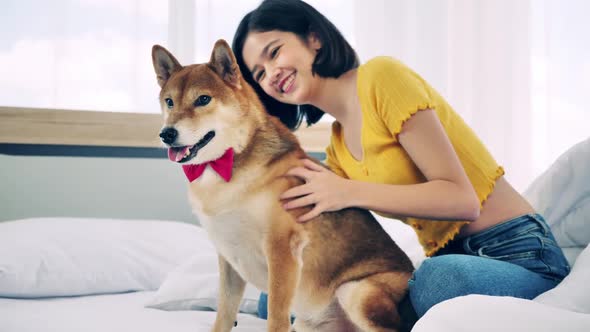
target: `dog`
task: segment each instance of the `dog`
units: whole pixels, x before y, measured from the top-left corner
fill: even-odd
[[[302,158],[308,158],[292,132],[276,118],[268,114],[253,89],[244,79],[231,49],[223,39],[215,43],[209,63],[182,66],[170,52],[158,44],[152,47],[152,60],[161,91],[159,97],[164,116],[164,124],[160,133],[161,140],[168,149],[169,159],[181,165],[189,180],[189,200],[193,210],[219,254],[220,287],[218,311],[212,332],[230,331],[236,322],[238,309],[247,281],[268,294],[268,331],[287,332],[293,328],[296,332],[319,331],[404,331],[408,325],[397,311],[407,292],[407,285],[414,268],[409,258],[386,233],[369,211],[355,208],[323,213],[305,224],[295,222],[297,217],[309,211],[309,206],[286,211],[278,196],[289,188],[302,184],[303,180],[286,174],[290,168],[303,165]],[[297,317],[291,328],[291,312]]]

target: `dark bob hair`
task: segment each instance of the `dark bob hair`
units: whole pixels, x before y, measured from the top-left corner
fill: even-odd
[[[306,43],[310,33],[315,33],[323,46],[318,52],[312,66],[312,73],[327,78],[336,78],[346,72],[359,66],[358,56],[336,27],[325,17],[311,6],[301,0],[264,0],[258,7],[246,15],[240,22],[233,39],[232,48],[243,76],[248,83],[252,85],[269,113],[277,117],[288,127],[292,130],[299,128],[304,116],[308,126],[314,124],[324,115],[323,111],[313,105],[293,105],[279,102],[265,93],[260,86],[253,78],[243,59],[242,52],[247,35],[251,32],[265,32],[275,30],[294,33]]]

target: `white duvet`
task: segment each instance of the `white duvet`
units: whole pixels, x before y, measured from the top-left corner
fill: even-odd
[[[206,332],[212,328],[216,313],[211,311],[166,311],[143,307],[155,294],[151,291],[119,294],[42,299],[14,299],[0,298],[0,332],[135,332],[161,332],[165,331],[184,332]],[[238,326],[231,331],[239,332],[257,332],[266,330],[266,322],[252,315],[240,314],[238,318]]]
[[[416,323],[412,332],[518,332],[590,332],[590,315],[566,310],[528,300],[509,297],[470,295],[453,299],[439,304],[430,309],[424,317]]]

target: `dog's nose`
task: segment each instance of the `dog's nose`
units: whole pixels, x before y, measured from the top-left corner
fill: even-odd
[[[162,130],[159,135],[160,136],[162,141],[166,144],[172,144],[176,139],[178,135],[178,131],[172,127],[168,127],[163,129]]]

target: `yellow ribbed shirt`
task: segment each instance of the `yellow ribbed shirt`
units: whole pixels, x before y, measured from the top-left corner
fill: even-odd
[[[499,166],[481,141],[463,120],[434,89],[417,74],[399,61],[389,57],[376,57],[359,67],[357,75],[357,90],[362,110],[361,142],[363,151],[363,160],[357,160],[351,155],[345,143],[342,128],[338,122],[333,122],[331,142],[326,151],[327,155],[326,163],[334,172],[346,178],[376,183],[402,185],[424,183],[426,179],[398,141],[398,135],[402,128],[403,123],[419,110],[431,109],[436,112],[482,204],[491,192],[497,179],[504,174],[503,168]],[[466,221],[437,221],[409,217],[402,220],[414,229],[427,256],[431,256],[455,236]],[[389,215],[380,213],[386,217],[394,217]]]

